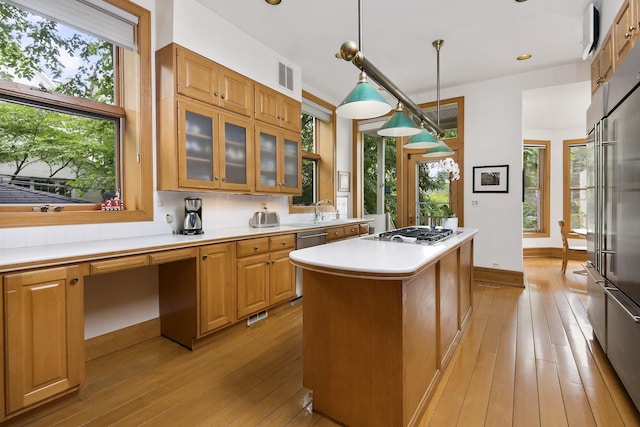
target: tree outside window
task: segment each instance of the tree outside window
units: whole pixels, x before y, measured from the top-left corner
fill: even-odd
[[[586,199],[587,185],[587,164],[588,152],[584,140],[569,140],[564,142],[564,215],[565,223],[569,225],[569,230],[580,229],[586,228],[586,209],[587,203]]]
[[[397,224],[397,174],[396,151],[396,138],[383,138],[365,133],[363,146],[364,180],[364,215],[389,213],[393,222]]]
[[[548,236],[549,230],[549,153],[550,141],[525,141],[523,152],[523,216],[522,223],[524,233],[529,237],[540,236]]]

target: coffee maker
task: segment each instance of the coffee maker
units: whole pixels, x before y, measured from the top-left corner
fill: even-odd
[[[192,235],[203,234],[201,217],[202,215],[202,200],[198,197],[187,197],[184,199],[185,203],[185,211],[183,231],[183,235]]]

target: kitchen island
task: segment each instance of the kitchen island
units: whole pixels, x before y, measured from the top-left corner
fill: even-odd
[[[313,409],[343,424],[353,426],[411,426],[417,424],[457,344],[470,316],[472,304],[471,284],[472,280],[473,241],[477,230],[460,228],[457,234],[433,245],[376,240],[372,237],[363,237],[291,252],[290,260],[303,269],[304,296],[303,327],[303,384],[313,392]]]

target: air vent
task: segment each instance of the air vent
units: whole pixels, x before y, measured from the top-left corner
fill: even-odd
[[[293,91],[293,70],[282,63],[278,63],[279,69],[278,71],[279,85],[292,91]]]
[[[255,323],[268,317],[268,311],[264,310],[260,312],[250,316],[247,320],[247,326],[250,326]]]

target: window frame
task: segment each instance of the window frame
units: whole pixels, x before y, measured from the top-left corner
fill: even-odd
[[[570,177],[571,173],[570,164],[571,160],[570,149],[573,146],[586,146],[586,139],[580,139],[564,140],[563,143],[563,219],[568,228],[567,236],[571,238],[580,239],[586,239],[586,236],[572,232],[570,228],[571,222],[571,190],[576,188],[571,187]],[[585,186],[584,191],[588,190]]]
[[[542,193],[540,199],[542,204],[540,217],[541,223],[541,231],[523,231],[523,238],[541,238],[550,237],[550,186],[551,152],[551,141],[545,140],[523,140],[523,149],[528,146],[544,147],[544,152],[542,168],[542,185],[538,188]],[[523,198],[525,189],[523,180],[522,186]],[[524,163],[523,165],[523,177],[524,175]]]
[[[101,114],[110,113],[117,117],[124,113],[122,121],[120,144],[116,149],[120,157],[119,171],[122,177],[121,185],[124,204],[124,211],[102,211],[100,204],[64,205],[62,212],[35,212],[33,206],[9,205],[0,206],[0,228],[15,227],[90,224],[120,222],[149,221],[153,219],[153,181],[151,57],[151,16],[148,10],[128,0],[105,0],[110,4],[137,17],[138,23],[136,30],[137,52],[117,47],[114,59],[116,77],[116,106],[111,106],[67,95],[30,90],[29,86],[7,81],[0,81],[0,92],[9,98],[26,100],[31,103],[38,103],[55,106],[68,111],[93,111]]]
[[[302,157],[316,162],[316,171],[317,175],[316,184],[316,200],[328,199],[332,200],[334,209],[336,205],[336,200],[335,177],[337,172],[335,168],[336,132],[336,120],[335,107],[319,98],[303,90],[302,97],[326,108],[332,112],[330,123],[320,120],[316,120],[316,152],[312,153],[301,151]],[[314,213],[314,205],[307,206],[297,205],[292,204],[293,196],[289,196],[289,213]]]

